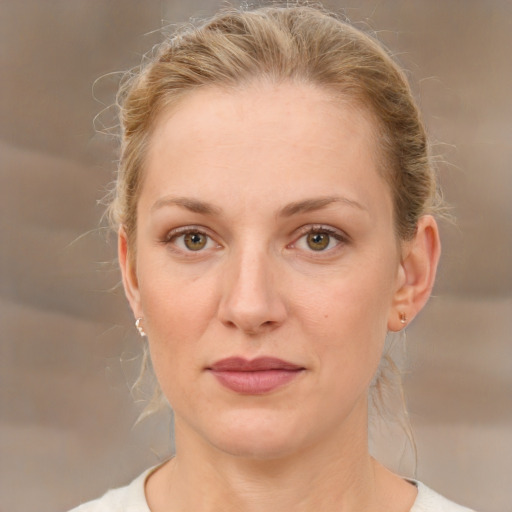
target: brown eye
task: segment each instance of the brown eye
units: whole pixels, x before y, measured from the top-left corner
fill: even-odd
[[[330,235],[326,233],[320,232],[316,232],[312,233],[308,233],[306,241],[309,248],[315,251],[321,251],[325,249],[329,246],[330,240]]]
[[[207,242],[207,236],[201,233],[197,232],[191,232],[184,235],[184,243],[187,248],[192,251],[198,251],[202,249],[206,246]]]

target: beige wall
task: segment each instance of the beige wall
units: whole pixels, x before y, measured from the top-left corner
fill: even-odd
[[[210,13],[217,1],[170,2],[127,0],[3,0],[0,4],[0,370],[0,510],[49,512],[64,509],[122,483],[166,455],[168,422],[153,420],[132,429],[139,408],[132,403],[127,384],[137,367],[138,341],[120,289],[110,290],[117,282],[113,247],[105,243],[104,233],[96,230],[102,211],[95,201],[102,196],[114,170],[112,141],[95,133],[90,122],[102,106],[92,98],[94,79],[138,63],[143,52],[159,39],[152,31],[167,23]],[[505,0],[375,0],[344,2],[349,18],[371,25],[409,70],[437,150],[449,163],[440,167],[447,198],[459,219],[458,228],[444,226],[444,254],[435,298],[409,331],[410,371],[406,384],[419,453],[418,477],[449,496],[485,512],[509,511],[512,500],[512,220],[510,198],[512,191],[512,79],[512,3]],[[104,77],[94,89],[100,101],[111,102],[116,78]]]

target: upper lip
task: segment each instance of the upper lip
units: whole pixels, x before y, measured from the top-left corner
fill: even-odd
[[[304,369],[304,367],[273,357],[260,357],[250,360],[248,360],[242,357],[230,357],[217,361],[207,368],[214,371],[250,372],[270,370],[281,370],[294,371]]]

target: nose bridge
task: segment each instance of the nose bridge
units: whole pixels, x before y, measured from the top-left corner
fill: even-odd
[[[257,299],[266,302],[269,297],[268,288],[271,288],[272,282],[270,255],[262,248],[249,247],[245,250],[242,250],[238,256],[238,264],[234,264],[234,279],[235,277],[233,294],[235,298],[238,296],[238,300],[244,301],[247,297],[251,302]]]
[[[233,252],[227,264],[222,300],[219,310],[222,322],[235,326],[246,332],[253,333],[279,325],[283,320],[286,310],[277,288],[278,271],[276,257],[262,243],[246,243]]]

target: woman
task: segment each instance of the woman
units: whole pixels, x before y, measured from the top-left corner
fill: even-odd
[[[386,334],[404,329],[426,303],[432,288],[440,252],[438,229],[433,215],[439,203],[423,125],[403,73],[376,41],[319,9],[297,6],[223,12],[199,28],[185,30],[162,45],[153,59],[123,86],[120,96],[122,150],[117,186],[110,211],[119,239],[119,257],[125,290],[140,334],[147,337],[153,366],[160,386],[175,414],[176,457],[125,486],[81,507],[77,511],[310,511],[464,511],[422,484],[400,478],[371,457],[368,450],[368,394],[371,385],[378,387]]]

